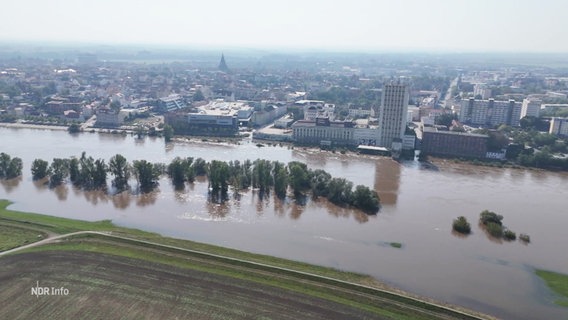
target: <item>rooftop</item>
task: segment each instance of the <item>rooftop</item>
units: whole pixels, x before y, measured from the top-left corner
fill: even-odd
[[[205,105],[198,107],[199,112],[200,114],[217,115],[234,115],[238,112],[242,110],[244,111],[248,111],[252,110],[252,107],[248,105],[248,103],[242,101],[232,102],[227,102],[223,100],[215,100]]]

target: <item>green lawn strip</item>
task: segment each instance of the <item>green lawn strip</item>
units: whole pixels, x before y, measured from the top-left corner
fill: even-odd
[[[210,264],[161,253],[151,250],[126,247],[120,244],[89,239],[81,242],[78,238],[64,242],[31,248],[21,252],[56,251],[60,250],[75,251],[83,251],[107,254],[136,259],[188,269],[216,274],[246,281],[254,282],[297,292],[343,304],[379,315],[395,319],[430,319],[430,317],[386,303],[378,306],[375,300],[359,297],[355,301],[350,294],[340,291],[331,291],[326,287],[320,287],[296,281],[274,277],[252,271],[243,271],[242,269],[228,268],[214,264]]]
[[[36,230],[28,229],[10,225],[4,225],[0,224],[0,252],[4,251],[24,245],[32,243],[43,239],[48,235],[43,232],[39,232]]]
[[[547,286],[552,289],[555,293],[559,294],[562,298],[555,301],[556,304],[564,307],[568,307],[568,275],[558,273],[544,270],[536,269],[535,273],[546,282]]]

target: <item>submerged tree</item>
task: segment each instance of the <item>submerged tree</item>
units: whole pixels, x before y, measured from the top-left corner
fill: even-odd
[[[311,175],[310,182],[312,195],[315,199],[321,196],[326,197],[328,194],[329,190],[328,186],[330,181],[332,177],[329,173],[321,169],[317,169],[310,173],[310,177]]]
[[[308,169],[306,164],[297,161],[293,161],[288,164],[289,176],[289,183],[296,197],[301,195],[310,188],[310,181]]]
[[[112,181],[112,185],[120,192],[128,188],[128,182],[130,175],[130,167],[126,158],[120,154],[116,154],[116,155],[112,157],[109,161],[108,169],[114,177]]]
[[[69,173],[69,159],[54,158],[50,166],[49,171],[50,179],[49,181],[50,187],[55,187],[63,183],[66,178],[68,177]]]
[[[213,160],[209,165],[208,175],[209,181],[209,185],[213,194],[219,194],[220,191],[222,194],[226,194],[228,190],[229,168],[228,164],[223,161]]]
[[[167,124],[164,127],[163,131],[164,133],[165,142],[170,142],[174,135],[174,131],[173,127]]]
[[[35,159],[32,164],[31,168],[32,176],[33,180],[39,180],[45,178],[48,174],[49,164],[47,161],[40,159]]]
[[[173,183],[176,188],[182,188],[186,181],[191,183],[195,180],[195,175],[193,165],[193,158],[191,157],[184,159],[177,157],[167,166],[166,171]]]
[[[23,164],[21,158],[16,157],[12,158],[6,153],[0,153],[0,178],[12,179],[21,175],[22,173]]]
[[[346,205],[351,203],[353,183],[343,178],[332,178],[328,185],[328,193],[327,198],[333,203],[339,205]]]
[[[153,190],[158,184],[159,174],[158,170],[155,169],[153,164],[145,160],[135,160],[133,163],[134,172],[139,185],[139,189],[143,192],[149,192]]]
[[[277,196],[282,199],[286,197],[287,190],[289,178],[287,167],[282,163],[275,161],[273,167],[274,192]]]
[[[373,190],[367,187],[362,185],[358,185],[352,194],[352,198],[351,203],[354,207],[361,209],[361,210],[371,214],[374,214],[378,212],[380,208],[380,202],[378,194]]]

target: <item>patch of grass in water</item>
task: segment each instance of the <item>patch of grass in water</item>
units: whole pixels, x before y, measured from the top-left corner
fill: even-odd
[[[544,270],[537,269],[535,271],[536,275],[543,279],[546,283],[548,287],[556,293],[562,297],[554,302],[558,305],[560,306],[568,307],[568,275],[558,273]]]
[[[389,243],[391,247],[400,249],[401,247],[402,249],[402,243],[396,242],[391,242]]]

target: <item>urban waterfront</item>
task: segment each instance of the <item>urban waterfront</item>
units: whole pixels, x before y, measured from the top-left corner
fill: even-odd
[[[479,167],[445,161],[435,162],[435,166],[424,166],[417,162],[398,163],[390,159],[326,152],[310,149],[266,146],[262,148],[247,140],[237,145],[200,142],[176,142],[166,145],[162,139],[136,139],[131,136],[86,133],[74,135],[59,131],[0,128],[0,151],[24,159],[24,176],[20,179],[2,182],[0,197],[14,201],[13,209],[87,220],[111,219],[119,225],[153,231],[167,235],[369,274],[382,281],[410,292],[474,309],[504,318],[528,319],[567,317],[567,310],[552,306],[553,296],[543,283],[533,275],[532,268],[541,268],[568,274],[568,264],[562,249],[568,238],[562,227],[568,223],[566,208],[566,173]],[[125,194],[109,196],[99,192],[85,192],[66,185],[52,190],[31,180],[30,164],[36,157],[50,161],[55,157],[79,156],[84,151],[95,158],[107,159],[119,152],[130,161],[144,159],[155,162],[168,162],[176,156],[224,160],[266,159],[286,162],[294,160],[307,163],[310,168],[321,168],[337,176],[374,188],[380,195],[383,207],[377,216],[371,216],[318,201],[299,206],[289,199],[284,203],[272,197],[260,201],[252,191],[243,192],[240,201],[232,199],[223,205],[207,203],[207,182],[198,182],[182,191],[175,191],[167,178],[161,179],[159,191],[141,196]],[[516,232],[530,234],[532,242],[527,245],[517,242],[497,242],[490,239],[473,223],[473,234],[463,239],[451,234],[451,221],[462,214],[474,223],[484,208],[504,215],[504,224]],[[403,248],[392,248],[389,242],[400,242]]]

